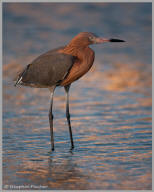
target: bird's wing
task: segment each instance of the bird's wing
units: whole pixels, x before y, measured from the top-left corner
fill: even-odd
[[[50,51],[40,56],[34,60],[31,64],[27,65],[25,69],[20,73],[16,82],[15,85],[19,84],[28,86],[41,87],[49,87],[54,85],[58,85],[66,76],[73,65],[74,61],[74,57],[72,55],[62,54],[64,53],[59,53],[56,51]]]

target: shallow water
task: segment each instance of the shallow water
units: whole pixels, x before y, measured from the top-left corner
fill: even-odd
[[[48,113],[50,93],[47,89],[35,89],[24,87],[13,88],[12,77],[21,67],[18,65],[22,59],[18,48],[14,46],[14,53],[7,46],[8,40],[4,40],[4,46],[3,89],[3,188],[8,189],[105,189],[125,190],[152,189],[152,126],[151,107],[152,103],[151,98],[151,55],[142,55],[142,47],[139,52],[135,52],[140,46],[132,44],[123,45],[117,50],[115,45],[112,47],[103,48],[95,46],[96,56],[95,65],[88,74],[72,85],[70,91],[70,106],[72,129],[75,146],[74,150],[70,151],[70,141],[66,118],[65,117],[65,97],[63,88],[57,88],[55,93],[54,102],[54,127],[55,151],[50,152],[50,136],[48,118]],[[138,38],[144,34],[149,34],[151,25],[150,24],[149,13],[147,4],[143,6],[135,4],[133,11],[144,15],[145,20],[149,20],[149,27],[142,22],[138,23],[134,32],[134,36],[137,36],[139,26],[145,27],[140,33]],[[6,6],[5,9],[6,16],[5,21],[7,23],[11,22],[16,24],[11,28],[13,33],[18,22],[20,23],[18,16],[25,13],[25,19],[23,27],[27,25],[26,20],[26,11],[21,13],[19,7],[15,7],[10,8]],[[99,5],[92,9],[86,5],[79,5],[82,7],[81,16],[84,10],[93,10],[93,16],[103,18]],[[70,10],[78,10],[79,6],[74,5],[67,9],[60,10],[57,5],[56,11],[66,16]],[[25,54],[29,54],[29,58],[25,57],[23,63],[27,62],[34,57],[29,47],[24,44]],[[42,14],[46,14],[48,10],[46,6],[38,6],[38,10],[42,10]],[[16,41],[20,38],[28,41],[28,37],[21,33],[20,36],[15,36]],[[106,9],[103,5],[102,10],[106,10],[114,6],[110,4],[106,4]],[[145,44],[145,52],[152,49],[149,44]],[[42,26],[43,19],[39,18],[36,24]],[[124,46],[133,47],[134,53],[133,54]],[[87,30],[91,30],[90,20],[87,24]],[[64,37],[70,34],[72,32],[66,31]],[[110,20],[109,27],[117,32],[112,26]],[[31,4],[25,9],[31,10]],[[121,31],[123,38],[126,31]],[[126,21],[130,28],[132,23]],[[107,10],[103,17],[107,18]],[[148,42],[150,42],[150,36],[147,36]],[[33,18],[37,18],[34,11]],[[104,19],[104,26],[108,26]],[[119,10],[121,8],[115,7],[115,10]],[[59,21],[63,21],[59,15]],[[122,17],[119,23],[123,23]],[[136,18],[134,14],[131,18]],[[117,53],[113,53],[116,48]],[[126,34],[128,39],[129,33]],[[12,16],[8,16],[11,12]],[[77,30],[81,29],[81,25]],[[49,33],[55,32],[51,30]],[[48,47],[50,43],[45,45]]]

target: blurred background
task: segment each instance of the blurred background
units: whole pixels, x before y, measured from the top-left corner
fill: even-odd
[[[152,3],[3,3],[3,188],[9,189],[11,185],[19,186],[23,185],[27,185],[27,189],[89,189],[142,190],[151,189],[152,185],[152,150],[152,142],[151,109],[152,101],[151,97],[152,85]],[[13,80],[17,73],[39,55],[49,50],[66,44],[76,35],[82,31],[86,31],[95,33],[99,36],[107,38],[117,38],[125,40],[125,43],[108,43],[101,45],[92,45],[91,47],[95,52],[95,60],[94,65],[90,71],[78,81],[72,84],[70,92],[70,107],[75,148],[72,152],[69,151],[70,143],[68,129],[65,117],[65,97],[63,88],[57,88],[55,93],[54,114],[55,151],[51,154],[50,149],[50,136],[48,118],[48,114],[50,94],[47,89],[42,89],[23,87],[13,87]]]

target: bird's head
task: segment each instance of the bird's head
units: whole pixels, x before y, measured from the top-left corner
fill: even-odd
[[[125,42],[124,40],[116,39],[108,39],[99,37],[93,33],[89,32],[82,32],[80,33],[71,40],[70,44],[73,44],[79,46],[77,45],[82,46],[87,46],[91,44],[98,44],[108,42]]]

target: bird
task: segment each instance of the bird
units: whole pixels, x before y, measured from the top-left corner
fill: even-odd
[[[69,93],[70,87],[72,83],[80,78],[89,71],[92,66],[94,62],[95,57],[95,53],[89,46],[93,44],[99,44],[109,42],[125,42],[124,40],[109,38],[111,39],[103,38],[98,36],[94,33],[90,32],[81,32],[75,36],[67,45],[50,50],[37,57],[20,72],[15,79],[15,86],[19,85],[32,87],[37,88],[48,88],[50,92],[50,103],[49,112],[48,117],[49,115],[50,132],[51,146],[51,150],[54,151],[54,146],[53,123],[53,111],[52,113],[53,100],[55,88],[59,86],[64,88],[66,95],[66,117],[68,125],[71,145],[71,150],[74,150],[74,145],[72,132],[70,116],[69,107]]]

